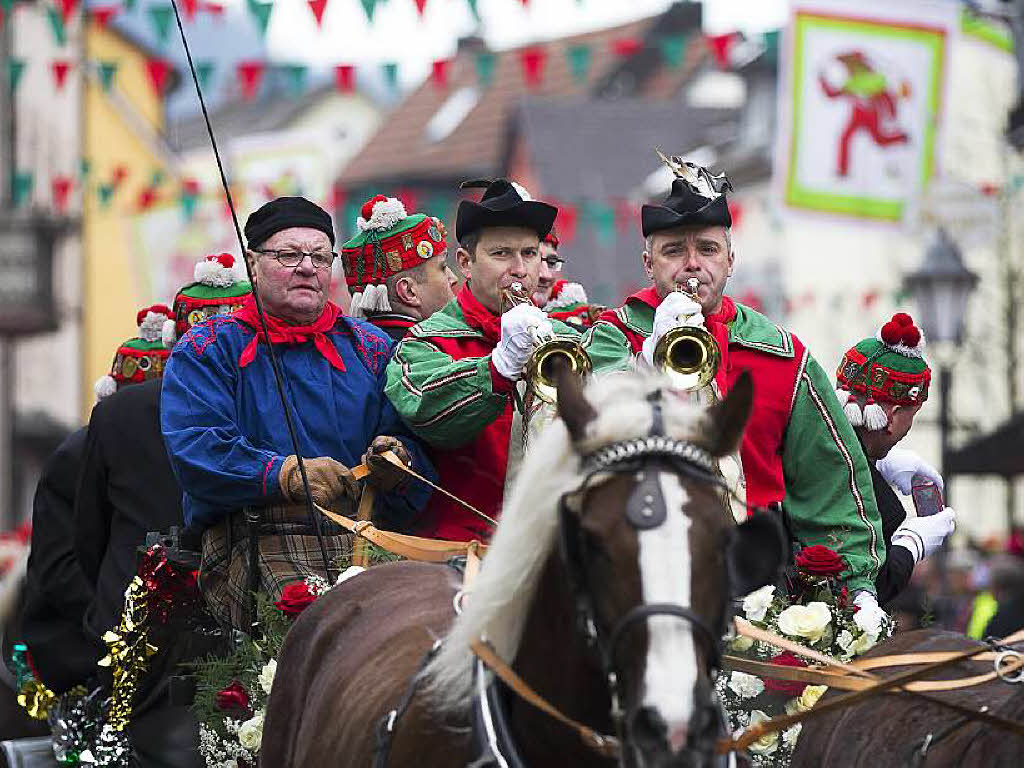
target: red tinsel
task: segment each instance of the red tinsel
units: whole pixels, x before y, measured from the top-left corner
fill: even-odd
[[[172,616],[187,618],[191,616],[200,599],[195,571],[183,569],[170,562],[167,557],[166,549],[160,545],[154,545],[147,550],[138,569],[138,574],[146,588],[150,620],[161,625],[166,624]],[[171,310],[165,305],[155,305],[138,313],[143,317],[147,311],[161,312],[173,318]]]

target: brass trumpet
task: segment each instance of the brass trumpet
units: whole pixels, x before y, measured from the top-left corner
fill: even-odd
[[[557,400],[555,361],[562,360],[572,372],[581,377],[589,375],[592,370],[591,360],[579,342],[574,338],[542,331],[534,325],[531,329],[535,347],[528,360],[524,370],[524,378],[538,399],[548,404],[555,404]],[[510,287],[502,292],[503,310],[522,304],[530,303],[531,299],[524,289],[521,283],[513,282]]]
[[[660,338],[653,353],[654,365],[668,374],[677,388],[688,391],[702,389],[714,379],[721,362],[721,351],[713,335],[704,328],[697,326],[680,326],[671,329]],[[675,290],[682,292],[697,301],[698,279],[690,277],[687,281],[686,291],[680,282],[675,285]]]

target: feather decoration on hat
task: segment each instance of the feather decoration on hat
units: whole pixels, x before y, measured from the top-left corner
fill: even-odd
[[[679,178],[686,182],[691,188],[695,192],[710,200],[716,199],[726,190],[733,191],[732,185],[724,172],[717,175],[712,174],[708,169],[688,161],[684,161],[680,156],[674,155],[670,157],[666,157],[659,148],[655,148],[655,152],[665,165]]]

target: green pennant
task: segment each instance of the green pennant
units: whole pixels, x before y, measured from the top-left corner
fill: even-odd
[[[12,93],[16,91],[27,62],[23,59],[8,57],[8,76],[9,86]]]
[[[781,34],[780,30],[772,30],[764,33],[765,56],[768,61],[778,61],[780,45]]]
[[[669,68],[676,68],[681,64],[686,48],[686,38],[681,35],[676,36],[668,36],[664,37],[659,40],[659,46],[663,62]]]
[[[59,12],[54,6],[50,5],[47,8],[47,14],[53,36],[55,41],[58,46],[64,46],[66,43],[66,33],[63,21]]]
[[[194,215],[196,205],[198,201],[198,195],[187,193],[183,193],[180,197],[180,203],[183,215],[186,220],[191,220]]]
[[[87,179],[91,172],[91,162],[86,158],[82,158],[80,161],[80,179],[84,181]]]
[[[378,0],[360,0],[369,22],[373,24],[375,10]]]
[[[196,75],[201,89],[205,91],[208,89],[215,67],[215,62],[211,60],[196,61]]]
[[[125,10],[129,12],[133,11],[136,5],[136,0],[123,0],[123,6]]]
[[[496,55],[492,52],[486,51],[482,51],[476,54],[475,61],[475,65],[478,82],[482,88],[489,87],[493,79],[496,62]]]
[[[118,62],[114,61],[100,61],[98,64],[98,72],[102,88],[104,92],[108,92],[112,89],[114,78],[118,69]]]
[[[148,12],[155,35],[160,46],[162,47],[166,46],[170,30],[170,26],[173,15],[173,10],[171,6],[152,6],[148,8]]]
[[[575,45],[568,48],[567,53],[569,69],[576,83],[581,83],[586,81],[590,67],[592,51],[590,45]]]
[[[613,207],[598,201],[591,201],[586,204],[586,217],[594,233],[595,239],[599,244],[606,246],[613,244],[615,240],[615,216]]]
[[[307,65],[297,64],[286,64],[283,69],[288,75],[289,91],[293,97],[297,97],[301,95],[305,92],[308,69]]]
[[[478,0],[467,0],[467,3],[473,16],[476,21],[480,21],[481,19],[478,8]]]
[[[99,201],[102,208],[108,207],[112,199],[115,188],[113,184],[108,183],[99,185],[97,192]]]
[[[257,28],[262,38],[265,37],[268,29],[271,13],[273,9],[273,3],[269,2],[265,3],[250,0],[249,7],[251,13],[255,20]]]
[[[13,8],[13,4],[14,0],[0,0],[0,12],[2,12],[4,18],[9,18],[12,12]]]
[[[11,182],[11,186],[13,206],[18,207],[28,199],[32,191],[34,180],[32,172],[16,172],[12,175]]]
[[[151,188],[155,188],[159,187],[166,178],[166,174],[162,170],[158,169],[154,169],[151,175],[150,186]]]
[[[399,71],[398,64],[394,62],[386,62],[382,64],[382,68],[385,80],[391,91],[398,91],[398,77]]]

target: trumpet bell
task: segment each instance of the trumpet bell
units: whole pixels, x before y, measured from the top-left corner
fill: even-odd
[[[716,375],[721,362],[721,353],[717,341],[706,329],[695,326],[682,326],[671,329],[662,336],[655,348],[653,358],[654,366],[668,374],[676,388],[688,391],[702,388],[710,383]]]
[[[555,376],[556,361],[563,361],[573,373],[581,377],[586,377],[592,370],[591,360],[578,341],[571,338],[555,336],[540,343],[535,349],[528,360],[525,370],[525,378],[537,398],[548,404],[555,404],[557,400],[557,390]]]

